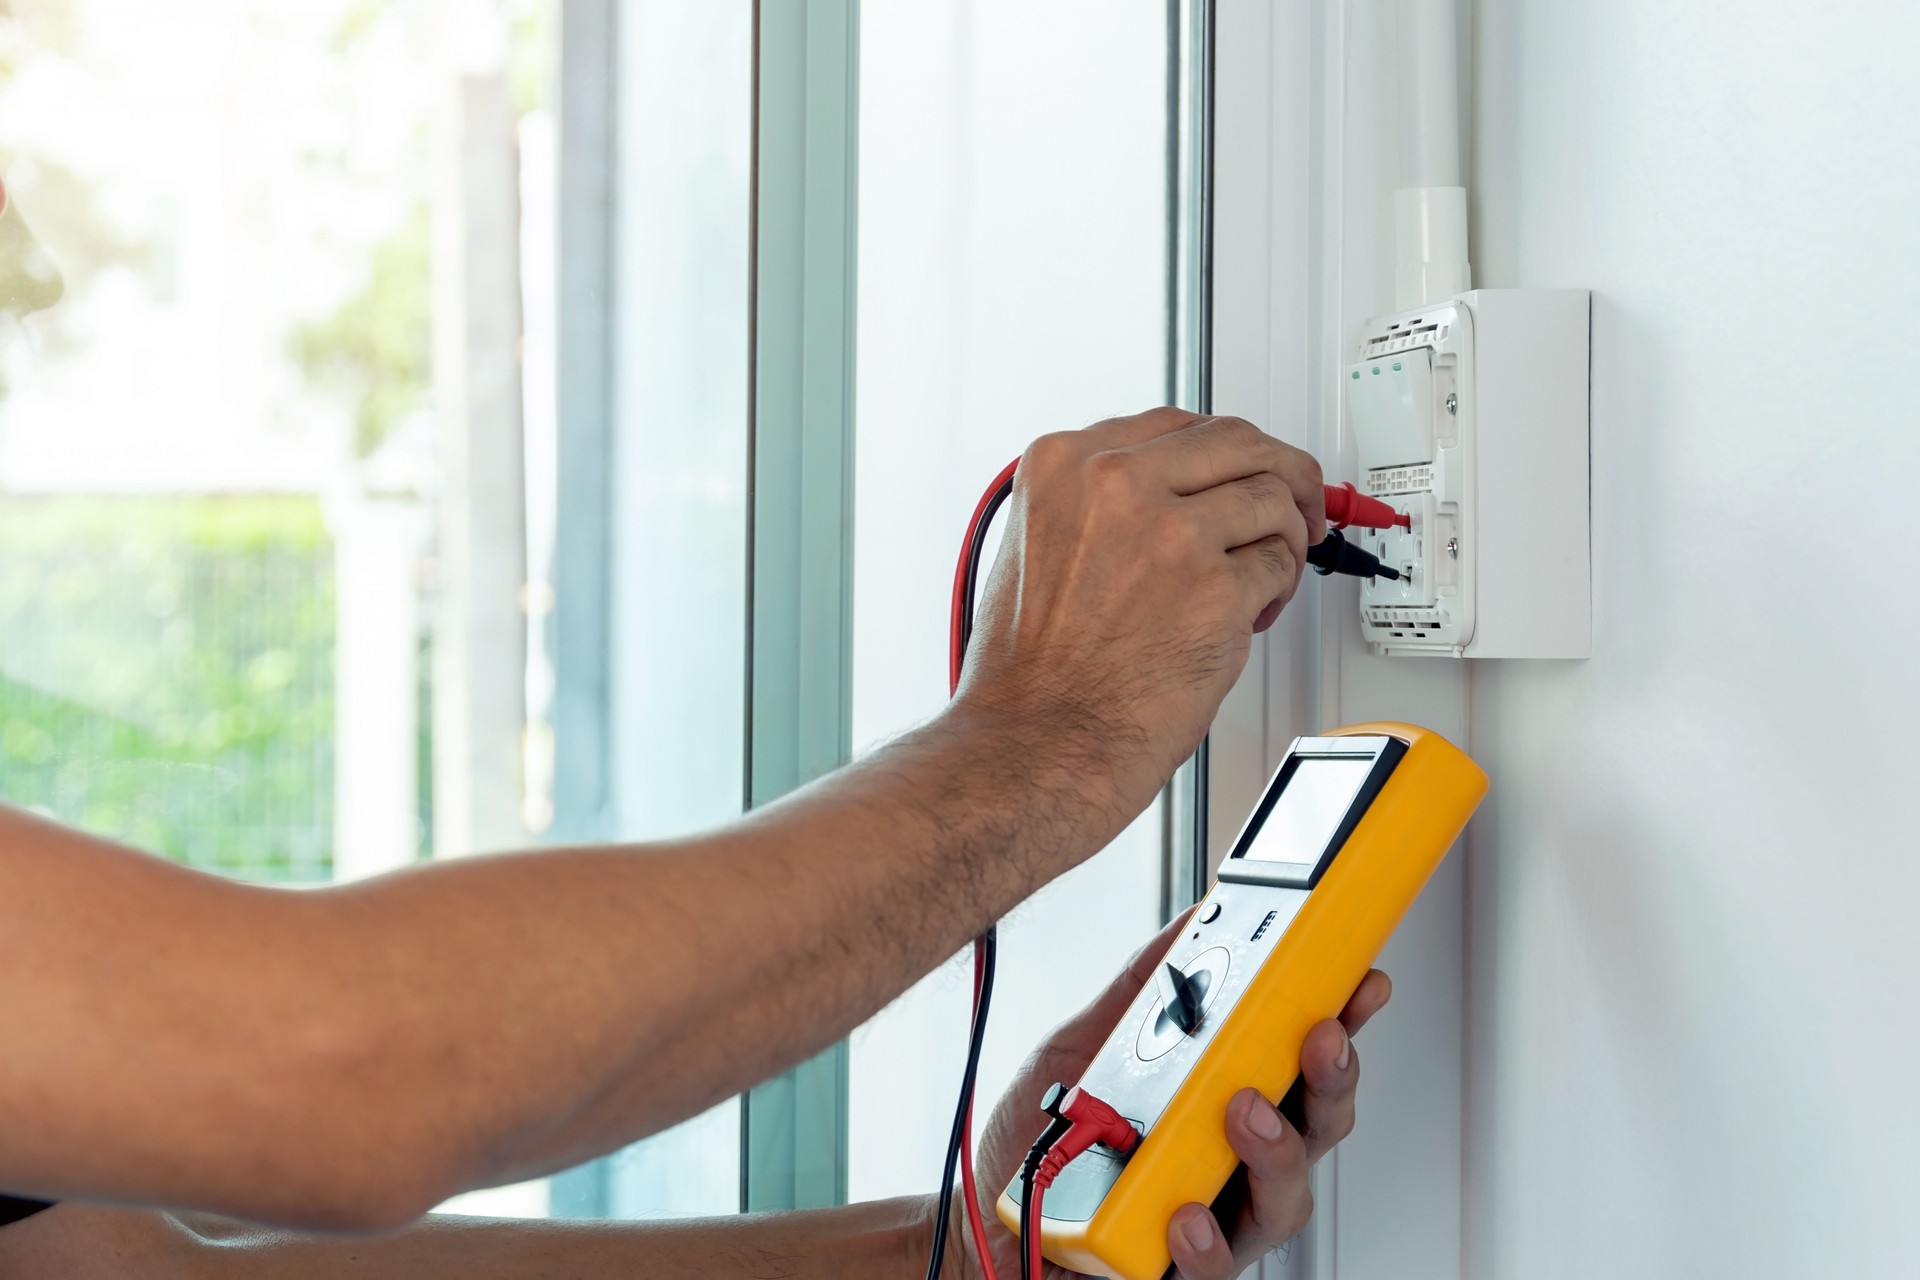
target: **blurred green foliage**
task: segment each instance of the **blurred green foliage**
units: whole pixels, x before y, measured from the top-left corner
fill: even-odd
[[[423,203],[394,234],[374,248],[367,283],[328,318],[296,328],[292,338],[293,353],[310,383],[348,398],[353,407],[356,453],[363,458],[372,454],[399,421],[425,405],[431,382],[431,286],[429,212]]]
[[[513,32],[509,50],[508,75],[510,88],[515,104],[522,113],[554,109],[559,57],[559,0],[513,0],[509,12]]]
[[[291,353],[312,385],[347,401],[353,414],[356,453],[363,458],[375,452],[398,422],[427,405],[431,387],[431,216],[425,200],[397,230],[374,249],[366,282],[329,317],[300,327],[291,335]],[[513,100],[521,113],[553,109],[558,65],[558,0],[505,0],[501,16],[510,28],[506,74]],[[367,50],[377,50],[382,32],[432,33],[431,6],[416,0],[343,0],[330,45],[331,53],[351,62]],[[419,138],[423,160],[431,154],[432,121],[424,117],[392,120],[390,128]],[[324,164],[340,165],[342,156],[326,156]]]
[[[317,502],[310,498],[9,498],[0,507],[0,788],[5,800],[206,869],[260,879],[308,881],[330,877],[332,843],[334,585],[332,552]]]

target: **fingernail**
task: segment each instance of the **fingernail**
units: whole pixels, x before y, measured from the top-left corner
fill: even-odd
[[[1204,1252],[1213,1246],[1215,1239],[1215,1231],[1209,1213],[1203,1212],[1191,1215],[1182,1225],[1181,1229],[1190,1246],[1197,1252]]]
[[[1342,1071],[1346,1070],[1350,1065],[1352,1056],[1352,1049],[1351,1040],[1343,1033],[1343,1040],[1342,1047],[1335,1061],[1336,1068]]]
[[[1284,1134],[1285,1130],[1279,1113],[1262,1099],[1256,1098],[1250,1107],[1247,1118],[1248,1127],[1259,1137],[1269,1142],[1277,1140]]]

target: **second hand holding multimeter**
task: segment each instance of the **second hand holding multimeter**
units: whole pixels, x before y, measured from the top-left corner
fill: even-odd
[[[1313,1025],[1337,1016],[1486,793],[1487,777],[1469,757],[1437,734],[1409,725],[1381,722],[1296,740],[1234,845],[1214,885],[1063,1103],[1054,1102],[1056,1136],[1096,1109],[1099,1141],[1065,1159],[1028,1162],[1045,1194],[1037,1227],[1043,1256],[1076,1271],[1128,1280],[1159,1280],[1170,1264],[1166,1230],[1177,1208],[1217,1197],[1239,1162],[1224,1133],[1228,1101],[1249,1085],[1276,1102],[1298,1076],[1300,1048]],[[999,1217],[1019,1232],[1025,1171],[998,1198]]]

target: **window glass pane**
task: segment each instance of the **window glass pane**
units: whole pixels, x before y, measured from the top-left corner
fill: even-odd
[[[980,489],[1035,436],[1167,400],[1167,5],[1146,0],[1047,3],[866,0],[862,17],[854,742],[872,744],[936,712],[945,699],[947,598],[953,557]],[[1158,923],[1161,848],[1158,812],[1151,811],[1108,850],[1019,910],[1002,928],[1000,980],[980,1077],[980,1120],[1035,1041],[1105,984]],[[951,962],[854,1035],[851,1066],[850,1179],[853,1198],[927,1191],[941,1159],[965,1045],[969,969]],[[1071,928],[1074,946],[1047,945],[1053,928]]]
[[[749,333],[749,214],[751,185],[752,11],[749,0],[632,0],[616,8],[613,177],[612,370],[610,485],[610,787],[603,834],[622,840],[656,839],[709,828],[739,816],[744,801]],[[656,1217],[734,1213],[740,1204],[739,1104],[731,1099],[702,1116],[556,1181],[555,1213],[573,1217]]]
[[[603,698],[618,805],[600,834],[645,837],[720,821],[739,811],[750,8],[745,1],[622,4],[619,113],[619,198],[597,212],[620,271],[602,293],[558,296],[558,0],[0,0],[0,723],[0,798],[222,874],[305,886],[378,873],[421,859],[537,843],[554,820],[552,711],[569,684],[549,645],[558,463],[571,438],[556,417],[556,336],[572,306],[612,308],[616,430],[607,467],[621,519],[588,552],[608,556],[612,696]],[[729,1212],[737,1203],[737,1138],[726,1110],[603,1167],[591,1197],[557,1198],[547,1181],[464,1198],[459,1207],[504,1213]]]
[[[431,796],[441,747],[432,715],[437,550],[431,491],[439,468],[432,359],[435,131],[430,48],[421,4],[126,3],[109,0],[17,0],[0,10],[0,160],[8,201],[0,244],[0,636],[0,795],[213,871],[303,884],[399,865],[441,847]],[[514,95],[502,67],[491,83],[508,122],[541,109],[537,74]],[[508,377],[502,398],[516,445],[518,379]],[[491,747],[516,761],[520,714]],[[508,546],[506,570],[524,581],[524,552]],[[511,594],[495,608],[512,625],[521,616]]]

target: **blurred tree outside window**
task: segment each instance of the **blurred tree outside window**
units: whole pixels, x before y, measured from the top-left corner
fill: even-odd
[[[309,498],[225,499],[9,497],[0,507],[0,636],[6,636],[6,663],[0,671],[0,796],[64,820],[209,869],[256,878],[307,881],[327,878],[332,860],[333,561],[317,503]]]
[[[554,820],[550,560],[559,521],[557,0],[0,0],[0,659],[0,800],[218,874],[301,887],[357,879],[416,861],[533,844]],[[700,268],[683,283],[704,304],[714,261],[744,277],[749,8],[735,0],[643,0],[619,7],[624,91],[662,82],[663,66],[702,84],[722,53],[739,75],[699,100],[728,107],[741,153],[697,190],[629,176],[631,200],[599,212],[629,271],[605,288],[634,290],[632,268],[662,244],[646,217],[682,216]],[[463,1196],[457,1210],[523,1216],[727,1211],[738,1185],[734,1111],[722,1107],[680,1133],[564,1178]],[[688,362],[686,404],[733,406],[729,358]],[[707,164],[673,145],[701,130],[654,112],[661,155]],[[661,501],[687,498],[665,465],[626,478]],[[672,726],[628,717],[631,741],[673,740]],[[684,584],[704,604],[714,577],[692,566]],[[700,57],[672,33],[713,28]],[[704,721],[712,710],[691,695],[671,713]]]
[[[551,245],[517,238],[522,226],[551,228],[555,0],[0,0],[0,800],[219,874],[299,886],[360,877],[426,858],[529,843],[537,797],[523,794],[546,691],[530,550],[553,506],[527,487],[551,474],[551,383],[521,373],[551,368]],[[546,1215],[545,1183],[490,1193],[489,1212]]]

